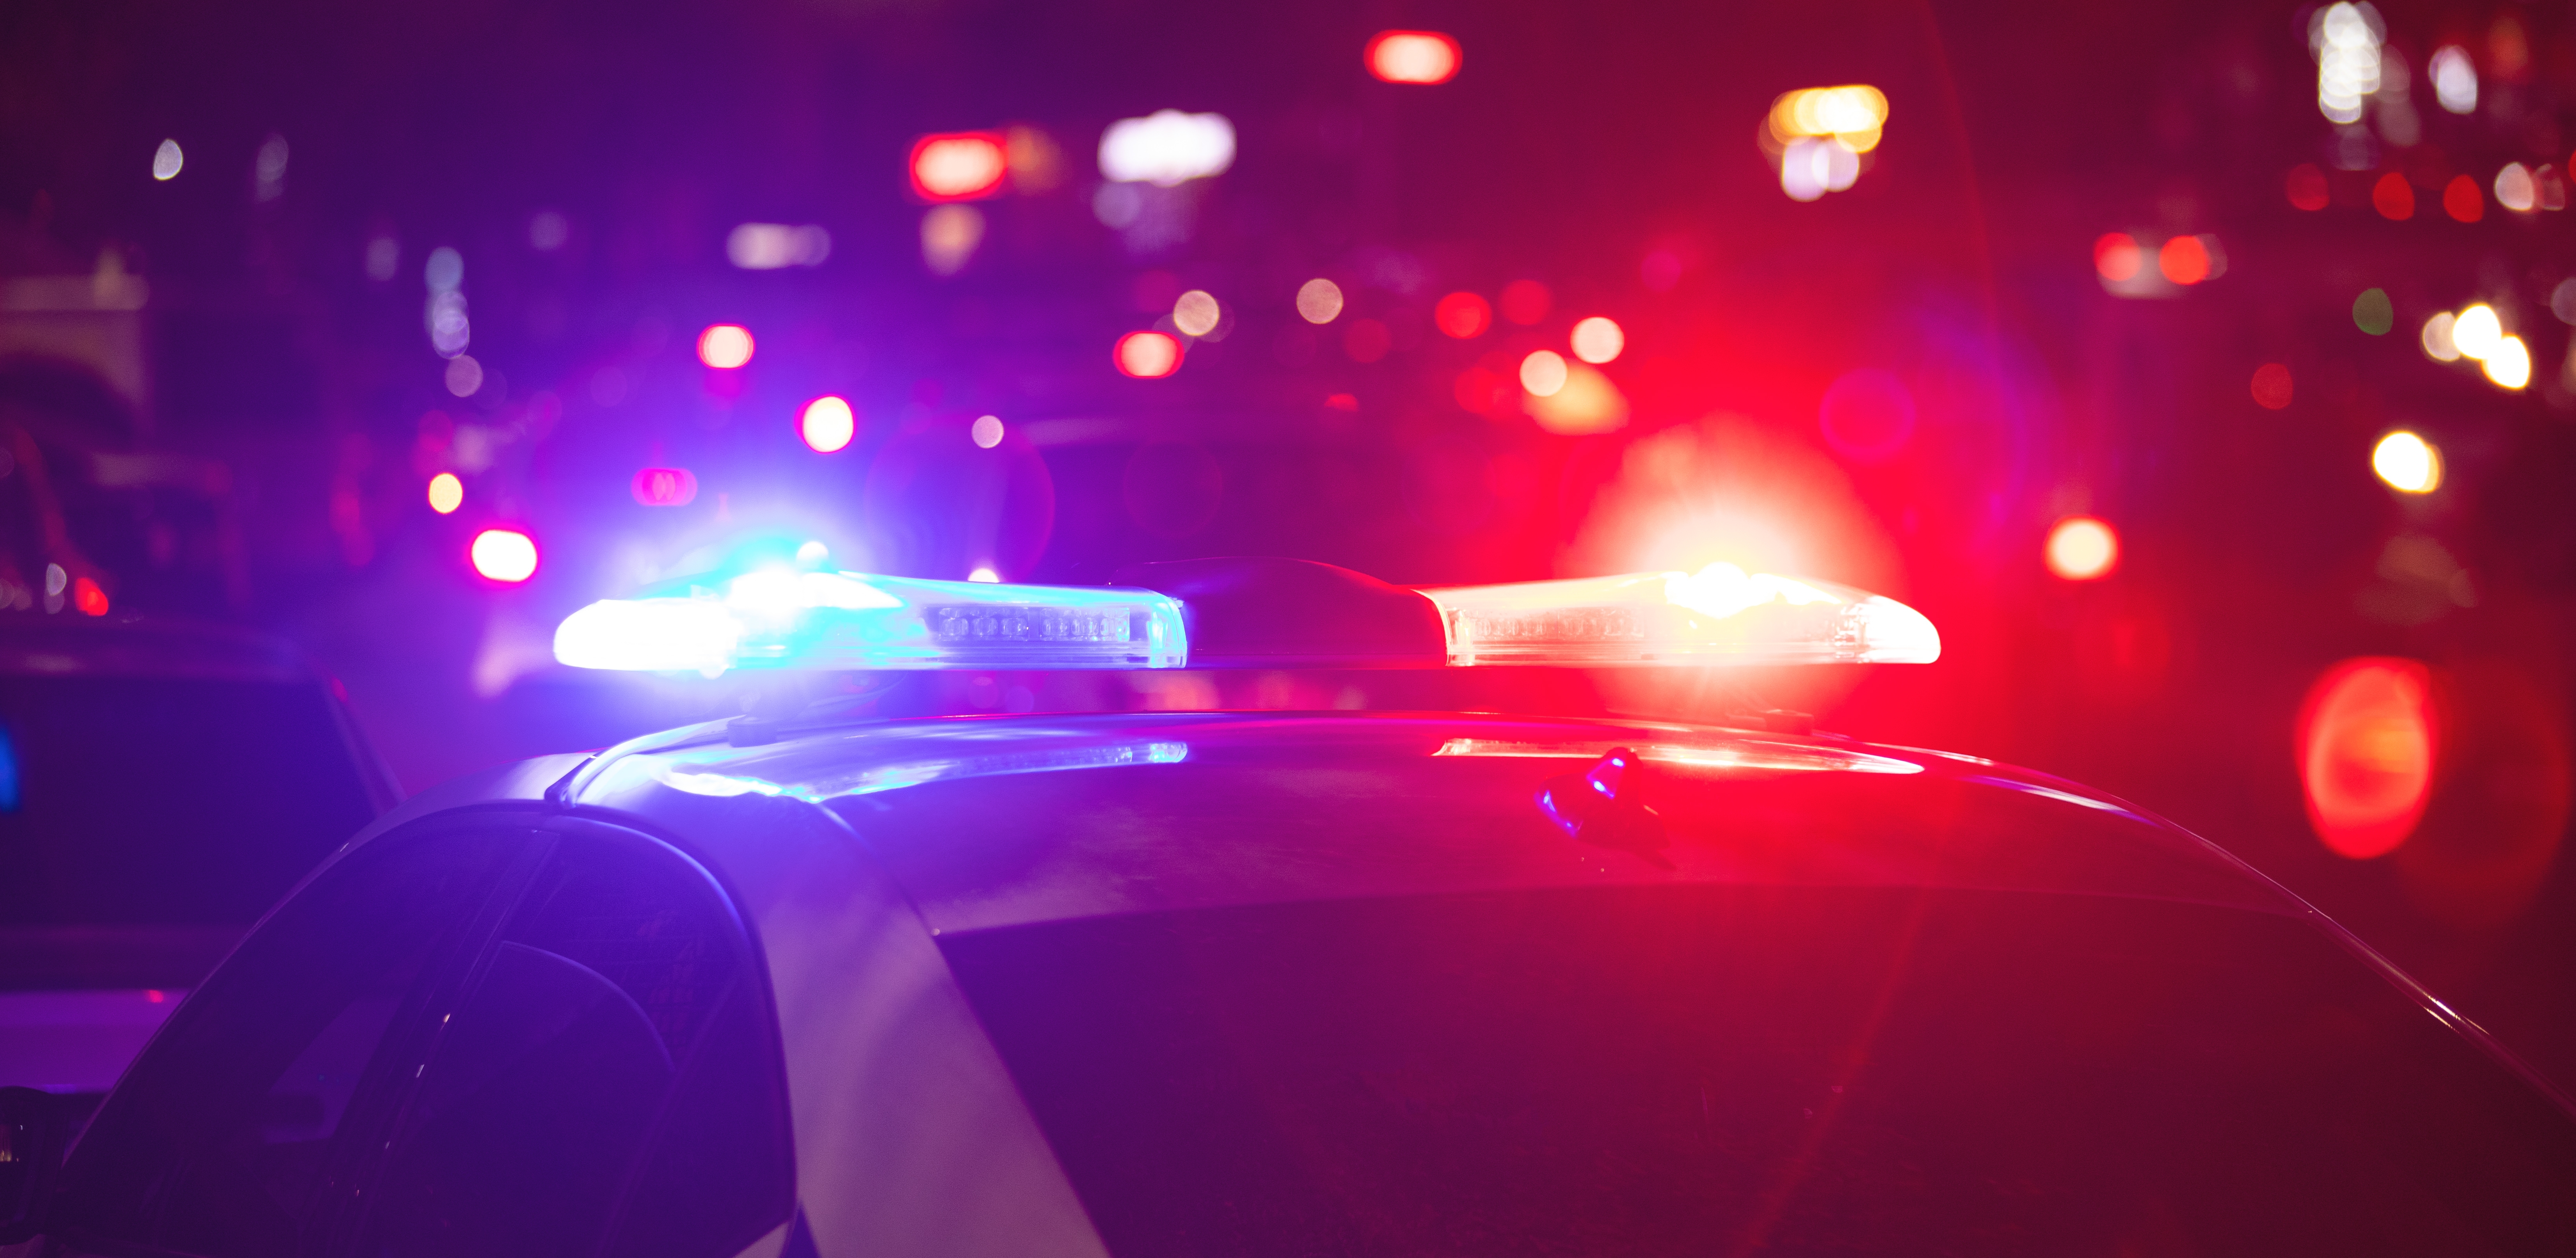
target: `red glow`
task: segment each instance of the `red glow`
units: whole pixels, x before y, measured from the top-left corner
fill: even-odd
[[[1492,325],[1493,311],[1486,299],[1476,293],[1461,291],[1447,294],[1435,305],[1434,322],[1442,333],[1456,339],[1471,339],[1481,335]]]
[[[474,538],[470,548],[470,559],[476,571],[487,579],[504,583],[524,582],[534,575],[538,562],[538,553],[532,538],[522,532],[498,528],[484,530]]]
[[[1439,84],[1454,78],[1462,62],[1462,51],[1456,39],[1442,32],[1390,30],[1375,35],[1365,47],[1365,61],[1373,76],[1392,83]]]
[[[716,323],[703,330],[697,342],[697,353],[702,363],[709,368],[728,370],[742,367],[750,361],[755,351],[754,341],[748,330],[738,325]]]
[[[2159,270],[2167,280],[2180,285],[2193,285],[2207,278],[2211,270],[2211,259],[2204,244],[2196,236],[2176,236],[2167,240],[2159,250],[2158,261]]]
[[[2329,850],[2353,859],[2368,859],[2393,851],[2405,841],[2421,818],[2430,795],[2436,738],[2428,671],[2420,663],[2402,658],[2366,657],[2344,661],[2330,669],[2309,691],[2297,726],[2300,769],[2310,823]]]
[[[1007,138],[997,131],[925,134],[914,143],[908,164],[913,191],[923,199],[937,203],[987,198],[1000,190],[1008,173]]]
[[[1533,325],[1545,318],[1552,305],[1552,293],[1545,284],[1532,280],[1519,280],[1506,285],[1500,295],[1500,307],[1504,318],[1516,324]]]
[[[2465,174],[2454,177],[2446,187],[2442,199],[2445,212],[2456,221],[2470,223],[2480,221],[2483,216],[2484,198],[2477,182]]]
[[[2373,186],[2372,204],[2387,219],[2402,221],[2412,217],[2415,209],[2415,194],[2402,174],[2390,172],[2381,177]],[[2474,185],[2470,189],[2474,196]]]
[[[2325,174],[2314,164],[2303,164],[2292,168],[2287,177],[2286,190],[2289,201],[2296,208],[2309,211],[2323,210],[2329,204],[2329,190]]]
[[[2090,581],[2105,577],[2115,570],[2119,560],[2119,543],[2116,531],[2106,522],[2091,517],[2075,516],[2060,520],[2049,532],[2044,549],[2046,565],[2054,575],[2069,581]]]
[[[2097,271],[2104,280],[2122,282],[2135,278],[2143,266],[2143,254],[2135,239],[2125,233],[2114,232],[2099,237],[2094,246],[2094,260]]]
[[[1355,395],[1347,393],[1337,393],[1327,396],[1323,404],[1327,409],[1354,414],[1360,406]]]
[[[164,1003],[166,996],[163,990],[157,989],[146,989],[145,996],[149,1003]]]
[[[698,490],[697,478],[688,469],[650,467],[639,470],[633,477],[630,488],[633,498],[642,505],[658,507],[673,507],[685,505],[694,499]]]
[[[105,615],[109,610],[109,599],[103,589],[90,577],[79,577],[72,584],[72,603],[77,610],[93,617]]]
[[[1161,332],[1144,331],[1126,334],[1116,344],[1113,357],[1117,367],[1123,374],[1136,378],[1161,378],[1173,374],[1180,366],[1182,354],[1179,344],[1174,338]]]

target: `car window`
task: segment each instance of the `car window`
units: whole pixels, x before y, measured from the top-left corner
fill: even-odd
[[[1462,894],[1145,913],[942,935],[940,943],[1112,1253],[1124,1257],[1791,1253],[2040,1255],[2509,1254],[2565,1252],[2576,1240],[2576,1124],[2304,921],[2168,901],[1956,889],[1664,886]]]
[[[319,684],[194,678],[0,676],[0,987],[187,987],[201,979],[258,917],[375,814],[353,752]]]
[[[789,1216],[793,1189],[773,1021],[752,946],[721,893],[695,863],[651,839],[598,826],[504,827],[378,840],[291,901],[183,1009],[110,1100],[67,1170],[66,1221],[74,1238],[219,1258],[284,1253],[730,1255]]]

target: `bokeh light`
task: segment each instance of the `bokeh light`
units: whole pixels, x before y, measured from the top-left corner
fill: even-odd
[[[2364,657],[2337,663],[2310,688],[2298,722],[2297,747],[2305,803],[2312,827],[2328,849],[2348,858],[2367,859],[2386,854],[2404,843],[2420,820],[2430,796],[2437,734],[2428,673],[2422,664],[2402,658]]]
[[[484,382],[485,373],[478,360],[471,356],[461,354],[446,363],[442,375],[442,381],[448,392],[459,398],[470,397],[480,390]]]
[[[1236,154],[1236,132],[1230,120],[1217,113],[1192,114],[1166,108],[1144,118],[1128,118],[1112,123],[1104,132],[1098,151],[1099,170],[1107,181],[1129,183],[1142,182],[1170,188],[1193,179],[1216,176],[1229,168]]]
[[[1523,409],[1543,431],[1562,436],[1590,435],[1612,431],[1624,426],[1630,417],[1629,402],[1607,375],[1587,364],[1566,362],[1560,357],[1549,354],[1564,375],[1557,388],[1546,394],[1534,394],[1523,401]]]
[[[2292,372],[2285,363],[2264,363],[2255,370],[2250,385],[2250,392],[2256,402],[2267,409],[2278,410],[2286,408],[2292,402],[2294,383]]]
[[[1855,184],[1860,170],[1859,156],[1838,137],[1793,139],[1780,155],[1780,182],[1783,192],[1795,201],[1811,202],[1830,192],[1846,190]]]
[[[1174,303],[1172,317],[1177,330],[1193,337],[1204,337],[1216,329],[1222,319],[1222,307],[1212,295],[1202,290],[1194,289],[1181,294]]]
[[[2500,320],[2493,308],[2484,303],[2476,303],[2461,310],[2451,326],[2451,341],[2458,354],[2474,359],[2483,359],[2498,348],[2504,339]]]
[[[974,421],[969,430],[970,438],[977,447],[989,450],[1000,444],[1005,434],[1005,424],[995,415],[984,415]]]
[[[2073,516],[2059,520],[2050,530],[2044,543],[2044,561],[2050,572],[2061,579],[2079,582],[2105,578],[2115,570],[2121,555],[2116,531],[2106,522],[2090,516]]]
[[[2385,290],[2374,287],[2365,290],[2356,297],[2352,306],[2352,317],[2356,327],[2367,334],[2376,336],[2388,333],[2394,326],[2394,308]]]
[[[673,507],[684,506],[693,501],[698,493],[698,480],[688,469],[669,467],[647,467],[639,470],[630,481],[630,494],[639,504],[652,507]]]
[[[106,615],[110,608],[109,599],[103,588],[92,577],[82,576],[73,581],[71,587],[71,602],[75,609],[86,615],[96,617]]]
[[[1917,404],[1905,381],[1893,373],[1877,368],[1860,368],[1838,377],[1826,390],[1819,403],[1819,429],[1828,447],[1844,457],[1863,464],[1880,464],[1902,453],[1912,438],[1919,419]]]
[[[2381,79],[2381,43],[2383,34],[2374,10],[2342,0],[2338,0],[2317,17],[2312,37],[2318,61],[2317,99],[2320,110],[2331,123],[2348,124],[2360,121],[2365,99],[2379,90]]]
[[[2483,357],[2481,364],[2484,373],[2490,381],[2506,389],[2520,390],[2530,382],[2532,365],[2526,344],[2517,336],[2507,335],[2499,338],[2495,347]]]
[[[1834,87],[1802,89],[1777,96],[1765,121],[1773,145],[1782,150],[1792,149],[1800,138],[1832,140],[1847,153],[1855,155],[1872,151],[1879,144],[1888,114],[1888,102],[1879,89],[1866,85],[1850,85]]]
[[[1372,75],[1389,83],[1434,84],[1446,82],[1455,76],[1462,63],[1462,51],[1456,39],[1442,32],[1393,30],[1376,34],[1365,47],[1364,60]]]
[[[802,410],[799,417],[799,434],[805,445],[819,453],[833,453],[845,448],[854,439],[856,424],[855,411],[844,398],[829,395],[812,399]]]
[[[2427,494],[2438,488],[2443,476],[2439,449],[2412,431],[2398,430],[2385,435],[2374,447],[2371,460],[2374,473],[2391,488],[2409,494]]]
[[[1552,306],[1552,293],[1548,286],[1535,280],[1523,279],[1508,283],[1500,292],[1500,312],[1507,321],[1524,326],[1534,325],[1545,319]]]
[[[1552,351],[1542,349],[1531,353],[1522,360],[1519,369],[1519,378],[1525,391],[1534,396],[1545,397],[1552,396],[1564,388],[1568,375],[1568,365],[1563,357]]]
[[[2192,286],[2212,276],[2212,256],[2202,240],[2195,236],[2175,236],[2165,241],[2158,252],[2158,268],[2163,277],[2177,285]]]
[[[1131,378],[1165,378],[1177,371],[1181,361],[1181,350],[1176,338],[1154,330],[1127,333],[1115,344],[1113,357],[1118,370]]]
[[[1000,191],[1008,171],[1006,137],[995,131],[927,134],[916,140],[908,162],[914,193],[930,201],[954,201],[988,197]]]
[[[2461,46],[2453,44],[2437,48],[2428,62],[2428,69],[2440,105],[2448,112],[2465,115],[2475,112],[2478,103],[2479,81],[2472,59]]]
[[[993,568],[989,566],[977,566],[969,572],[966,579],[971,582],[977,583],[998,584],[1001,580],[999,573]]]
[[[1295,306],[1300,317],[1313,324],[1328,324],[1340,314],[1344,307],[1344,296],[1339,286],[1329,279],[1319,277],[1308,281],[1299,288],[1295,298]]]
[[[728,260],[736,267],[749,270],[770,270],[791,267],[820,266],[830,256],[831,240],[828,230],[818,225],[795,226],[770,223],[744,223],[737,226],[727,235],[726,249]]]
[[[2330,200],[2329,186],[2324,172],[2315,165],[2303,163],[2292,168],[2284,181],[2288,199],[2295,208],[2308,211],[2317,211],[2326,208]]]
[[[2483,195],[2476,180],[2466,175],[2458,175],[2451,179],[2445,187],[2442,202],[2445,213],[2454,220],[2464,223],[2474,223],[2482,220],[2484,204]],[[2412,197],[2409,189],[2408,204],[2411,211]],[[2405,215],[2390,215],[2401,219]]]
[[[1343,340],[1345,354],[1355,362],[1372,363],[1382,360],[1392,347],[1392,332],[1384,322],[1373,318],[1359,318],[1345,325]]]
[[[754,341],[747,329],[735,324],[715,324],[704,329],[697,340],[697,355],[706,367],[718,369],[737,369],[748,363],[754,355]]]
[[[2094,245],[2094,260],[2097,272],[2104,280],[2118,283],[2136,278],[2143,266],[2144,254],[2135,239],[2126,233],[2112,232],[2098,237]]]
[[[1481,335],[1491,326],[1493,315],[1491,305],[1481,295],[1460,290],[1443,296],[1434,307],[1434,322],[1442,333],[1455,339],[1471,339]]]
[[[2441,362],[2456,362],[2463,356],[2456,342],[2456,315],[2444,310],[2431,316],[2423,326],[2420,336],[2421,347],[2429,357]]]
[[[435,513],[443,515],[453,514],[462,506],[465,491],[460,478],[451,472],[440,472],[430,478],[427,486],[426,497],[427,503]]]
[[[2392,171],[2381,176],[2373,185],[2371,197],[2373,206],[2384,217],[2397,222],[2411,218],[2415,211],[2415,197],[2413,189],[2402,174]]]
[[[1614,321],[1604,316],[1592,316],[1578,321],[1571,330],[1570,345],[1576,357],[1587,363],[1605,364],[1619,357],[1625,346],[1624,330]]]
[[[175,139],[165,139],[156,149],[151,166],[152,177],[157,181],[167,181],[176,177],[183,170],[184,156],[181,148]]]
[[[2496,177],[2493,188],[2497,202],[2509,211],[2530,212],[2538,207],[2538,185],[2530,169],[2518,162],[2506,164]]]
[[[504,583],[520,583],[532,577],[538,566],[538,553],[533,539],[526,534],[515,530],[494,528],[477,533],[470,546],[470,559],[475,570],[487,579]]]
[[[957,274],[971,260],[985,235],[986,223],[983,213],[971,204],[942,204],[927,210],[921,223],[921,246],[925,267],[935,275],[948,276]]]

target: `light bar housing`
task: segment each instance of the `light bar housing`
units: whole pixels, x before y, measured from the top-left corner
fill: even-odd
[[[958,669],[1144,669],[1181,667],[1188,657],[1187,633],[1177,601],[1151,590],[1104,587],[1057,587],[911,579],[842,572],[757,571],[663,596],[596,602],[575,612],[558,627],[554,643],[557,660],[576,667],[644,671],[693,671],[712,675],[735,668],[834,671]]]
[[[1902,603],[1832,583],[1746,572],[1732,564],[1714,563],[1693,574],[1669,572],[1480,586],[1431,588],[1420,591],[1440,608],[1451,666],[1497,665],[1632,666],[1713,664],[1930,663],[1940,656],[1939,634],[1929,619]]]
[[[1581,667],[1933,662],[1941,650],[1932,622],[1902,603],[1831,583],[1749,572],[1721,562],[1699,570],[1495,585],[1409,589],[1308,560],[1243,558],[1142,565],[1119,573],[1126,586],[1073,587],[925,580],[853,573],[767,569],[696,583],[654,596],[596,602],[571,614],[556,631],[555,654],[561,663],[584,668],[717,674],[736,669],[840,671],[983,669],[1359,668],[1520,665]]]

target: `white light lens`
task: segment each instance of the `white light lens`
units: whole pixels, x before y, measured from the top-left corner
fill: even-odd
[[[1102,136],[1098,156],[1102,176],[1114,182],[1148,182],[1168,187],[1193,179],[1214,176],[1229,168],[1235,156],[1236,136],[1231,122],[1219,113],[1190,114],[1168,108],[1144,118],[1129,118],[1113,123]]]
[[[597,602],[574,613],[558,627],[554,648],[559,661],[576,667],[714,673],[733,668],[835,670],[1178,668],[1187,661],[1187,638],[1178,603],[1165,595],[1134,589],[1052,587],[906,579],[871,575],[778,570],[749,573],[678,595]]]
[[[1930,663],[1940,655],[1939,633],[1928,619],[1901,603],[1829,583],[1747,572],[1720,562],[1693,574],[1670,572],[1490,586],[1424,589],[1443,614],[1452,665],[1516,663],[1569,665],[1776,664],[1847,662]]]

